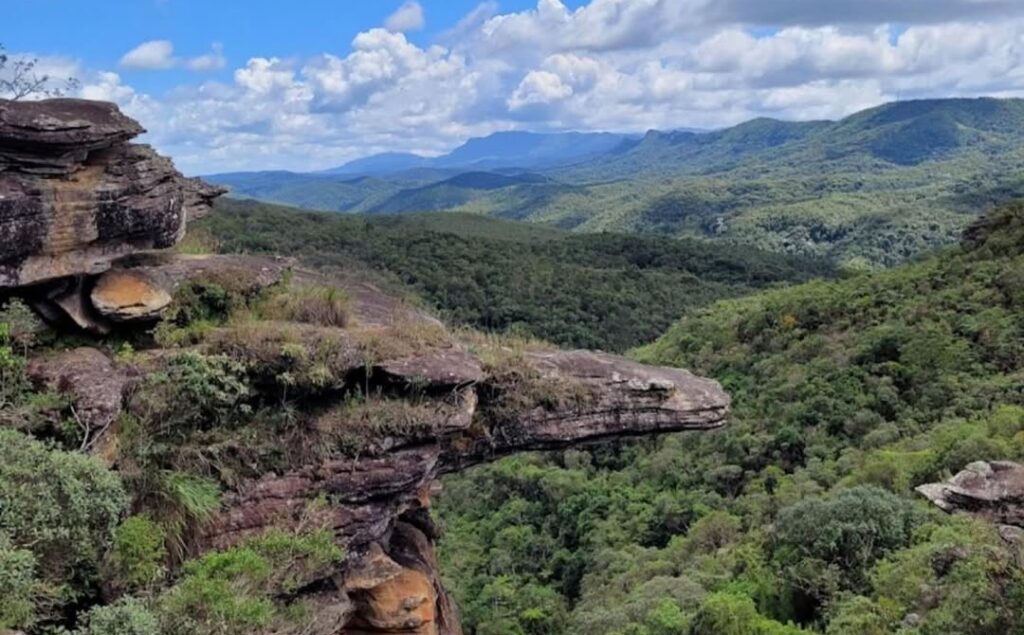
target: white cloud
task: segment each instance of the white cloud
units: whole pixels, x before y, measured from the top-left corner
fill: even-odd
[[[174,49],[173,44],[167,40],[152,40],[141,44],[124,55],[120,61],[120,66],[127,69],[158,70],[172,68],[176,63],[173,55]]]
[[[905,23],[928,24],[962,20],[995,19],[1024,15],[1024,4],[1017,0],[859,0],[854,1],[832,0],[708,0],[701,13],[708,22],[784,25],[820,26],[831,24],[852,24]]]
[[[133,70],[165,70],[183,66],[190,70],[201,72],[219,70],[226,67],[227,61],[223,53],[223,46],[219,43],[214,43],[208,53],[182,60],[174,56],[174,44],[167,40],[151,40],[143,43],[122,56],[119,64],[123,68]]]
[[[186,66],[191,70],[201,72],[219,70],[226,67],[227,61],[223,53],[223,46],[219,43],[214,43],[211,48],[210,52],[190,59],[186,62]]]
[[[425,19],[423,7],[417,0],[408,0],[385,20],[385,28],[389,31],[399,33],[403,33],[422,29],[425,25]]]
[[[561,77],[554,73],[542,70],[538,71],[534,70],[526,75],[510,98],[508,104],[513,111],[529,105],[538,104],[547,104],[567,98],[573,94],[573,88],[562,81]]]
[[[246,169],[319,169],[376,151],[442,152],[470,137],[513,128],[642,131],[651,128],[718,127],[761,115],[797,119],[838,117],[895,98],[1024,94],[1024,15],[1002,0],[911,0],[892,13],[913,17],[930,5],[945,18],[923,17],[897,27],[884,20],[883,0],[864,0],[862,14],[851,15],[856,3],[823,3],[816,0],[594,0],[573,11],[557,0],[539,0],[532,10],[500,15],[494,2],[484,2],[431,46],[412,43],[403,33],[418,24],[414,19],[357,34],[346,53],[327,52],[305,59],[254,57],[220,81],[182,86],[158,98],[137,92],[114,73],[85,73],[82,95],[116,101],[152,131],[147,139],[192,173]],[[178,66],[201,71],[227,67],[221,47],[195,58],[176,58],[169,42],[163,48],[129,52],[135,68]],[[769,18],[779,21],[775,28],[751,28]],[[792,16],[763,5],[790,7]]]

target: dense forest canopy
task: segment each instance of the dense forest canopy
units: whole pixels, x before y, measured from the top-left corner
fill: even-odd
[[[994,525],[940,513],[912,491],[916,485],[946,478],[974,460],[1024,459],[1024,204],[998,211],[973,243],[915,264],[835,282],[821,281],[720,302],[692,313],[636,355],[642,361],[682,366],[721,380],[734,397],[734,421],[720,432],[506,461],[448,481],[440,512],[448,530],[442,548],[448,580],[464,607],[471,632],[493,635],[568,633],[583,635],[700,635],[825,632],[831,635],[946,635],[1018,633],[1024,626],[1024,578],[1016,546],[1001,541]]]

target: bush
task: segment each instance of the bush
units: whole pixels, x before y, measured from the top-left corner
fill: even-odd
[[[781,624],[759,614],[753,602],[749,597],[726,592],[720,592],[709,595],[696,614],[689,635],[800,635],[805,632],[798,628]]]
[[[0,532],[0,599],[0,630],[9,629],[26,628],[31,624],[35,615],[34,599],[36,594],[38,583],[34,575],[36,560],[32,552],[26,549],[15,548],[6,534]]]
[[[95,460],[79,454],[59,451],[17,432],[0,429],[0,527],[4,528],[14,548],[31,551],[36,560],[37,577],[56,586],[64,600],[72,600],[85,581],[95,578],[97,566],[110,541],[118,521],[127,504],[127,496],[118,477]]]
[[[162,635],[157,619],[144,603],[134,598],[125,598],[114,604],[107,606],[98,606],[89,611],[84,620],[86,625],[75,631],[75,635]]]
[[[887,635],[892,632],[892,625],[878,605],[871,600],[862,596],[855,596],[837,605],[833,617],[829,620],[826,635]]]
[[[22,354],[14,349],[10,324],[0,321],[0,410],[12,407],[18,404],[30,388],[30,384],[25,373],[26,360]]]
[[[164,576],[164,562],[168,555],[165,547],[166,535],[164,528],[145,516],[130,516],[115,531],[111,550],[108,557],[109,571],[112,577],[109,582],[122,589],[135,590],[153,585]]]
[[[250,411],[246,400],[252,395],[245,377],[245,367],[221,355],[206,355],[191,351],[182,353],[170,359],[164,371],[150,376],[142,388],[131,398],[131,409],[143,420],[149,433],[159,439],[181,436],[198,429],[208,429],[232,424]]]
[[[880,606],[888,607],[899,616],[913,612],[920,616],[920,632],[930,635],[958,635],[962,633],[993,635],[1022,632],[1024,628],[1024,572],[1020,569],[1017,550],[1009,547],[990,523],[965,517],[955,517],[940,525],[925,525],[919,530],[916,542],[911,548],[893,554],[878,563],[871,572],[872,588]]]
[[[294,591],[328,573],[328,569],[343,557],[343,551],[334,544],[333,534],[327,530],[301,534],[291,534],[273,530],[226,551],[210,553],[185,565],[182,579],[159,599],[159,612],[166,631],[171,634],[228,635],[250,633],[271,623],[275,618],[284,614],[274,603],[274,598]]]
[[[832,498],[803,501],[781,511],[776,526],[776,536],[779,540],[781,553],[791,550],[803,557],[815,558],[839,565],[846,571],[862,571],[889,552],[906,546],[909,542],[914,528],[920,519],[912,503],[878,487],[863,486],[841,491]]]

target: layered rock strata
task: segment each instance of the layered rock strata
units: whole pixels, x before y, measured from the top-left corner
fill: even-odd
[[[330,389],[316,397],[317,406],[308,411],[299,403],[303,443],[329,449],[297,459],[286,467],[248,476],[229,485],[222,511],[200,529],[195,551],[229,548],[270,529],[294,530],[309,526],[328,527],[347,554],[344,563],[326,579],[309,579],[301,592],[315,610],[316,624],[305,632],[325,635],[387,633],[455,635],[461,632],[457,610],[442,587],[433,545],[439,534],[429,512],[439,477],[519,451],[558,449],[577,444],[638,435],[709,429],[724,425],[731,401],[717,383],[678,369],[646,366],[621,357],[589,351],[487,349],[515,362],[482,361],[479,347],[448,334],[407,354],[366,364],[365,357],[345,349],[373,334],[398,337],[397,329],[440,328],[436,320],[364,283],[326,278],[299,271],[291,284],[334,284],[351,299],[351,325],[339,328],[267,321],[261,328],[280,329],[331,343],[335,375],[383,397],[378,415],[370,401],[370,422],[396,402],[411,404],[400,427],[373,432],[355,427],[356,433],[376,436],[355,454],[332,442],[353,423],[344,418],[347,406],[341,393]],[[36,359],[30,371],[40,382],[66,393],[90,428],[90,449],[107,459],[117,444],[109,422],[121,408],[129,408],[127,395],[174,352],[156,350],[137,354],[138,359],[114,363],[92,349],[80,349]],[[247,272],[255,289],[282,280],[285,262],[267,258],[220,256],[208,258],[151,258],[138,270],[167,289],[229,271],[235,279]],[[243,348],[252,345],[267,355],[266,344],[247,340],[234,349],[219,348],[215,335],[207,346],[210,353],[226,354],[249,366],[256,363]],[[292,343],[277,343],[270,353],[281,356]],[[100,378],[84,369],[90,365],[103,371]]]
[[[142,250],[168,248],[182,239],[188,221],[207,214],[212,200],[224,191],[180,174],[169,159],[159,156],[151,147],[128,142],[145,130],[109,103],[69,99],[24,102],[0,101],[0,289],[54,283],[74,291],[58,295],[61,301],[54,302],[49,292],[39,295],[56,311],[69,312],[65,305],[73,305],[69,315],[80,325],[88,326],[94,314],[87,295],[90,284],[75,286],[67,279],[88,278],[108,270],[116,259]]]

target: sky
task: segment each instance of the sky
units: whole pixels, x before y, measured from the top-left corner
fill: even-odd
[[[443,153],[472,137],[503,130],[643,132],[650,129],[717,128],[762,116],[796,120],[834,118],[889,101],[929,97],[1024,96],[1024,0],[288,0],[3,0],[0,42],[12,58],[37,59],[39,72],[80,81],[72,96],[114,101],[149,130],[144,138],[190,174],[263,169],[318,170],[377,152]]]

